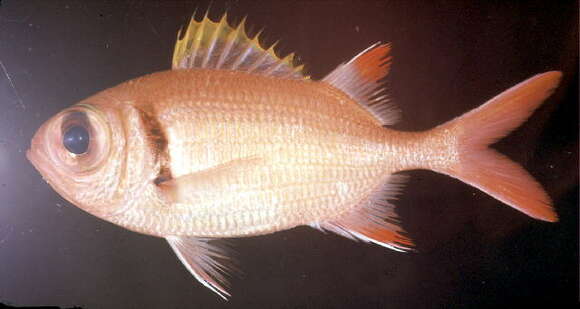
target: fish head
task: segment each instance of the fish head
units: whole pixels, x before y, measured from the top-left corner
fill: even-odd
[[[143,177],[152,167],[144,163],[146,156],[141,148],[145,146],[139,131],[139,123],[130,118],[135,114],[130,104],[124,104],[110,94],[115,91],[105,91],[63,110],[44,123],[34,135],[26,156],[51,187],[67,200],[78,207],[101,218],[106,218],[124,211],[131,200],[139,193],[137,188],[139,183],[143,183]]]

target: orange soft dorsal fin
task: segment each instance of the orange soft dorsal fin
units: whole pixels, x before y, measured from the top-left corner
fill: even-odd
[[[481,106],[435,129],[451,129],[457,134],[459,161],[452,168],[440,170],[442,172],[459,179],[481,190],[512,207],[534,218],[552,222],[559,220],[551,205],[551,200],[541,186],[531,175],[515,162],[487,146],[498,140],[523,123],[544,100],[549,97],[559,83],[562,73],[554,71],[536,75],[516,85],[493,98]]]
[[[380,125],[391,125],[397,122],[400,117],[400,111],[390,101],[388,97],[384,92],[384,88],[381,81],[385,78],[389,71],[391,58],[389,55],[390,49],[390,45],[377,43],[368,48],[356,56],[348,62],[340,65],[323,79],[323,81],[341,90],[347,94],[355,101],[372,114],[378,121]]]

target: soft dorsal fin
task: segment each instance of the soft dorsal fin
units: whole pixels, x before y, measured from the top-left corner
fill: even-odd
[[[389,101],[388,97],[384,92],[384,88],[381,81],[389,72],[391,57],[389,56],[390,44],[384,44],[376,43],[365,50],[346,63],[340,65],[322,80],[343,91],[356,101],[367,110],[383,125],[391,125],[397,122],[400,117],[400,111]]]
[[[182,37],[182,29],[178,33],[172,63],[172,69],[187,69],[196,68],[233,70],[284,78],[308,79],[302,75],[303,65],[296,66],[296,56],[292,53],[282,58],[278,56],[274,50],[276,43],[267,48],[263,48],[259,38],[260,32],[253,37],[249,37],[245,29],[245,18],[234,28],[228,23],[226,14],[217,22],[212,21],[206,13],[201,21],[197,21],[194,15]]]
[[[410,250],[413,246],[412,241],[404,235],[404,231],[398,224],[398,218],[394,211],[394,207],[389,201],[395,197],[399,192],[406,177],[399,175],[394,175],[389,177],[383,183],[376,188],[351,211],[334,220],[319,222],[315,222],[309,225],[323,231],[325,230],[330,231],[353,240],[360,240],[366,242],[371,242],[398,251],[405,251]]]

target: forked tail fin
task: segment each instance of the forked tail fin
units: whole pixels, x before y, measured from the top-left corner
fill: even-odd
[[[458,162],[450,168],[440,171],[459,179],[481,190],[512,207],[534,218],[547,221],[554,222],[558,220],[557,216],[552,208],[550,198],[528,172],[505,156],[487,147],[503,137],[523,123],[544,100],[551,95],[561,79],[561,72],[553,71],[534,76],[509,89],[490,100],[481,106],[463,115],[444,124],[436,129],[451,129],[457,137]]]

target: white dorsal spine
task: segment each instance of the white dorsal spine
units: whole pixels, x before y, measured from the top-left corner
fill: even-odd
[[[259,39],[260,33],[250,37],[245,30],[245,17],[235,28],[229,25],[226,13],[216,22],[212,21],[206,12],[201,21],[197,21],[194,15],[185,31],[179,30],[172,62],[172,69],[218,69],[233,70],[281,78],[302,79],[309,79],[303,75],[303,65],[297,65],[294,53],[281,57],[277,55],[274,49],[276,43],[267,48],[263,47]]]

